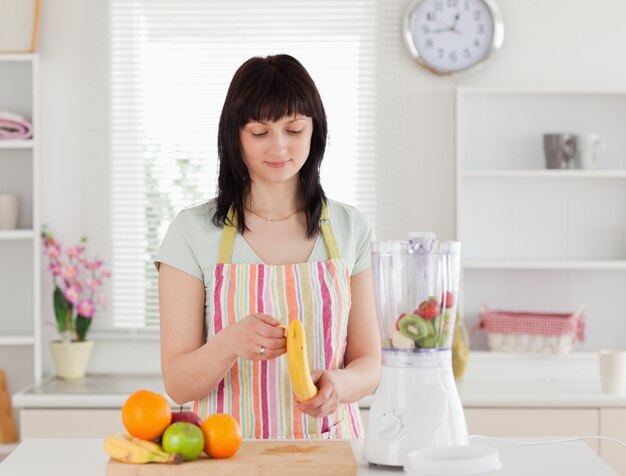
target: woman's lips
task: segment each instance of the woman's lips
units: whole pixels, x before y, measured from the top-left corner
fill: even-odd
[[[284,161],[274,162],[266,162],[267,165],[273,168],[281,168],[287,165],[290,161],[288,160]]]

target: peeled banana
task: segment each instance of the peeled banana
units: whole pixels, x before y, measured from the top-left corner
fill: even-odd
[[[294,319],[287,329],[286,339],[287,359],[291,382],[295,394],[299,401],[304,402],[312,398],[316,395],[318,390],[312,380],[309,367],[306,345],[306,338],[304,328],[298,319]]]
[[[106,452],[112,459],[122,462],[127,463],[141,464],[146,463],[164,463],[177,464],[182,462],[182,457],[175,453],[171,454],[164,452],[160,446],[154,442],[142,440],[134,437],[128,434],[119,433],[110,435],[105,438],[103,445]]]

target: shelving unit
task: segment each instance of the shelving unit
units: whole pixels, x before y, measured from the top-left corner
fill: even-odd
[[[456,235],[464,243],[463,280],[464,298],[463,311],[470,327],[477,322],[479,310],[483,301],[491,308],[563,312],[576,310],[581,303],[586,303],[587,341],[576,349],[595,350],[607,347],[626,348],[626,91],[564,91],[458,88],[456,101]],[[544,166],[543,133],[597,133],[607,144],[607,150],[594,170],[549,170]],[[474,348],[486,349],[486,337],[478,332],[472,342]]]
[[[41,263],[39,194],[38,99],[38,77],[39,59],[37,54],[0,54],[0,111],[10,111],[26,117],[33,123],[33,140],[0,140],[0,192],[18,193],[20,205],[18,230],[0,230],[0,321],[0,361],[5,373],[9,390],[14,393],[29,385],[42,383],[41,292]],[[0,459],[15,448],[15,444],[0,445]]]

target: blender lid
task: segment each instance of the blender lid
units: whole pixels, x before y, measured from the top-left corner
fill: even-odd
[[[404,471],[413,476],[478,476],[487,475],[501,468],[499,453],[496,449],[485,446],[468,446],[455,446],[419,449],[408,453]]]

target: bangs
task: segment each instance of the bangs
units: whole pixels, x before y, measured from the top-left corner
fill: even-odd
[[[266,71],[264,75],[256,81],[254,86],[248,89],[249,93],[243,100],[239,112],[240,128],[252,121],[257,122],[274,122],[286,117],[293,117],[297,115],[302,115],[310,117],[316,117],[315,98],[312,93],[307,91],[294,81],[289,80],[273,71]]]

